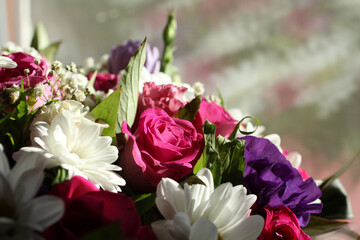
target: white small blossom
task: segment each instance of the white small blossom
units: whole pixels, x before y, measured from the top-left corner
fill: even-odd
[[[43,96],[45,92],[45,88],[44,84],[41,83],[37,84],[34,88],[34,96],[35,98],[40,97],[42,97]]]
[[[76,100],[81,102],[85,100],[86,98],[86,96],[84,92],[78,89],[76,89],[74,93],[75,98]]]
[[[203,95],[205,91],[204,84],[200,82],[195,82],[193,85],[193,89],[195,90],[195,94],[199,96],[199,95]]]
[[[83,68],[86,73],[88,73],[93,70],[94,70],[95,66],[95,62],[94,58],[90,57],[86,58],[83,64]]]

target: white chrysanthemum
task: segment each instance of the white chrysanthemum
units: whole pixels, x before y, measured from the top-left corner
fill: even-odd
[[[116,147],[111,145],[112,139],[106,136],[100,136],[101,128],[99,124],[89,124],[81,120],[77,125],[69,110],[55,116],[49,125],[47,122],[39,121],[32,125],[31,130],[31,139],[33,147],[22,147],[19,152],[14,154],[14,158],[16,159],[25,154],[34,153],[41,153],[45,159],[47,169],[48,168],[60,166],[68,170],[70,178],[77,175],[81,176],[92,182],[97,186],[103,189],[114,192],[121,191],[120,186],[125,185],[125,180],[114,172],[122,169],[120,167],[112,164],[118,159],[118,151]]]
[[[58,221],[62,216],[64,212],[64,203],[60,198],[50,195],[45,195],[34,198],[39,189],[44,177],[43,171],[44,167],[35,155],[30,156],[26,156],[17,163],[11,171],[7,159],[3,152],[3,148],[0,144],[0,239],[41,239],[39,235],[34,232],[43,232],[47,227]]]
[[[17,67],[17,63],[8,57],[2,56],[0,56],[0,68],[3,68],[12,69]]]
[[[199,171],[197,175],[206,185],[196,184],[190,186],[186,183],[183,188],[174,180],[167,178],[163,178],[157,187],[157,191],[156,204],[160,212],[166,220],[157,221],[152,224],[152,228],[159,239],[173,240],[182,239],[207,239],[212,239],[216,240],[220,235],[222,239],[256,239],[260,234],[263,228],[264,222],[263,218],[258,215],[249,216],[251,211],[250,207],[256,202],[256,196],[252,194],[246,195],[247,189],[241,185],[233,187],[231,183],[225,183],[214,189],[213,180],[210,170],[205,168]]]
[[[69,111],[71,114],[76,124],[78,124],[82,121],[86,121],[90,126],[92,124],[99,125],[103,128],[108,126],[107,125],[101,124],[96,123],[94,122],[95,118],[82,103],[79,102],[74,100],[65,100],[63,101],[57,101],[43,107],[42,107],[41,111],[35,118],[33,122],[34,123],[38,121],[43,121],[49,124],[51,123],[55,116],[56,116],[65,112],[65,111]]]

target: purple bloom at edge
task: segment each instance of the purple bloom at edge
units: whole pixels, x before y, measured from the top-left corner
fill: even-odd
[[[244,185],[250,193],[257,195],[257,203],[259,208],[263,208],[268,205],[273,207],[286,206],[295,213],[301,227],[306,226],[310,219],[310,213],[321,213],[322,207],[322,203],[311,203],[321,196],[321,191],[317,186],[312,178],[310,178],[304,181],[298,171],[292,167],[289,161],[280,152],[276,146],[266,139],[248,136],[239,139],[246,140],[245,155],[245,161],[246,163],[244,177]]]
[[[113,74],[118,74],[122,70],[126,68],[133,53],[137,50],[141,43],[142,42],[136,41],[124,41],[123,45],[119,45],[113,46],[109,57],[108,64],[108,71]],[[160,63],[159,59],[160,55],[158,48],[152,47],[147,43],[146,52],[146,59],[144,65],[150,73],[155,73],[159,71],[160,67]]]

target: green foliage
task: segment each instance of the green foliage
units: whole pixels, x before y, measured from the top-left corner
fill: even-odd
[[[121,230],[120,225],[121,224],[117,221],[113,221],[115,222],[109,224],[105,226],[94,230],[87,234],[83,237],[80,239],[85,240],[96,240],[100,239],[115,240],[126,240],[129,238],[124,237]]]
[[[43,23],[41,22],[40,22],[36,25],[30,46],[34,48],[39,51],[39,50],[44,49],[50,44],[49,38],[47,32]]]
[[[44,25],[41,21],[36,26],[34,32],[31,43],[31,47],[35,48],[38,52],[45,56],[50,62],[53,61],[56,55],[61,44],[61,41],[53,42],[55,43],[50,43],[48,35]]]
[[[337,230],[344,226],[344,225],[348,224],[348,222],[336,220],[330,220],[323,218],[315,216],[311,216],[311,218],[307,226],[303,228],[304,232],[309,235],[317,235]]]
[[[358,160],[360,153],[360,147],[357,152],[352,159],[339,170],[329,177],[325,179],[319,187],[323,192],[337,179],[353,164],[356,160]]]
[[[201,96],[197,96],[190,102],[186,104],[183,108],[179,109],[176,115],[176,118],[178,118],[190,121],[191,122],[193,121],[198,110],[199,110],[202,98]]]
[[[45,170],[44,184],[50,188],[56,185],[69,180],[68,171],[65,169],[61,167],[57,167],[53,168]]]
[[[115,133],[121,133],[121,125],[125,120],[130,127],[131,127],[134,122],[136,114],[138,101],[139,81],[141,74],[142,69],[144,65],[146,57],[146,49],[147,39],[145,39],[138,49],[135,52],[131,58],[127,67],[121,77],[120,83],[121,89],[120,103],[118,107],[117,116],[117,122],[115,128]]]
[[[39,108],[32,111],[29,106],[26,98],[29,93],[27,90],[25,93],[24,89],[23,78],[21,81],[21,87],[19,91],[19,102],[16,106],[11,112],[6,114],[4,109],[2,109],[1,117],[0,122],[0,142],[4,147],[8,159],[12,159],[12,154],[18,150],[23,146],[28,145],[30,132],[30,127],[34,117],[37,112]]]
[[[235,185],[241,184],[243,181],[243,175],[245,166],[244,155],[245,141],[237,139],[230,140],[225,138],[220,135],[215,138],[216,126],[210,122],[206,121],[203,127],[205,146],[204,150],[202,155],[195,166],[193,172],[195,174],[201,169],[206,167],[210,169],[212,173],[214,179],[214,183],[215,187],[225,182],[230,182]]]
[[[350,203],[350,200],[346,192],[339,179],[334,180],[329,186],[322,191],[322,195],[320,199],[323,204],[322,212],[318,216],[328,219],[350,219],[354,217],[353,214]]]
[[[50,62],[54,61],[56,55],[60,47],[61,43],[61,41],[57,41],[57,42],[52,43],[48,45],[48,46],[43,49],[42,48],[39,52],[45,56]]]
[[[245,134],[243,135],[248,135],[254,133],[257,129],[260,124],[257,118],[250,116],[246,116],[242,118],[238,123],[229,137],[230,141],[231,140],[235,139],[237,132],[240,131],[240,133]],[[245,119],[251,119],[255,120],[256,124],[256,127],[255,125],[254,130],[248,132],[240,130],[240,127],[242,123]]]
[[[109,126],[109,127],[104,129],[103,131],[103,135],[106,136],[115,137],[115,130],[117,123],[118,118],[118,114],[117,109],[119,108],[121,96],[121,90],[120,88],[116,90],[108,97],[102,102],[95,107],[91,112],[95,117],[97,119],[101,119],[106,122]]]
[[[134,201],[135,203],[140,216],[142,216],[148,212],[149,210],[155,206],[155,202],[156,194],[154,193],[149,193],[147,194],[143,194],[135,197]]]
[[[163,34],[164,48],[163,55],[161,61],[160,71],[170,75],[175,75],[177,71],[177,68],[172,65],[173,59],[173,53],[175,49],[173,47],[176,36],[177,24],[174,12],[170,12],[168,15],[168,20],[167,24],[164,29]]]

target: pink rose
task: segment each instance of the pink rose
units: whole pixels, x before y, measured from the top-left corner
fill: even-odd
[[[163,110],[156,108],[152,108],[144,111],[140,118],[138,127],[133,135],[125,121],[122,125],[122,132],[130,136],[121,155],[119,161],[119,166],[123,167],[122,175],[132,189],[138,192],[149,192],[154,191],[161,178],[166,177],[178,180],[191,172],[202,152],[203,146],[203,136],[197,132],[191,122],[182,119],[172,118]]]
[[[184,95],[187,90],[185,87],[181,87],[171,84],[156,85],[154,82],[145,82],[143,89],[143,93],[139,95],[138,112],[140,115],[145,109],[152,108],[156,107],[162,109],[166,112],[171,116],[175,115],[179,109],[185,105],[185,101],[183,99]]]
[[[48,66],[46,60],[41,59],[39,66],[34,63],[35,58],[31,55],[27,54],[23,52],[18,52],[8,55],[4,55],[10,58],[17,63],[17,67],[13,69],[0,68],[0,87],[1,91],[4,87],[10,87],[14,84],[20,86],[21,82],[21,78],[23,78],[25,90],[26,89],[33,87],[39,83],[43,83],[47,80],[45,76],[46,70],[47,72]],[[25,69],[29,69],[29,82],[27,76],[24,72]]]
[[[141,226],[140,218],[134,203],[129,197],[122,193],[114,193],[106,191],[101,191],[91,182],[79,176],[75,176],[70,181],[64,182],[54,187],[50,193],[63,199],[65,203],[65,214],[61,220],[47,229],[44,234],[45,239],[68,239],[72,240],[79,239],[93,230],[107,225],[118,220],[121,231],[126,239],[146,239],[142,237],[146,234],[148,239],[156,239],[154,233],[147,226]]]
[[[200,108],[197,113],[193,122],[197,130],[201,133],[204,124],[206,120],[216,125],[216,136],[221,135],[226,138],[230,136],[236,125],[237,121],[231,117],[227,111],[217,104],[213,102],[207,102],[204,98],[200,104]]]
[[[265,208],[266,214],[266,218],[264,228],[261,234],[258,238],[260,240],[276,239],[287,240],[294,240],[292,239],[301,240],[311,240],[310,236],[306,235],[300,227],[296,216],[288,207],[282,206],[275,208],[268,206]]]
[[[102,91],[107,92],[111,89],[115,89],[118,84],[119,84],[120,80],[119,75],[108,73],[98,73],[95,80],[94,85],[95,90],[99,90]],[[93,75],[94,74],[90,74],[88,77],[89,81]]]

